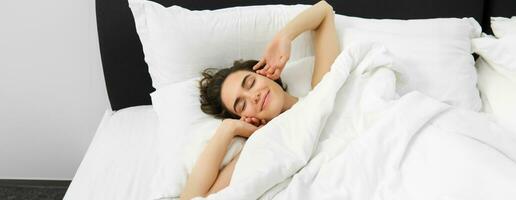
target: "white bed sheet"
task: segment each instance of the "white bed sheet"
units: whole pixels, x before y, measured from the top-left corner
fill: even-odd
[[[64,199],[79,200],[84,199],[93,200],[91,199],[100,200],[107,199],[111,200],[120,199],[128,200],[133,199],[147,199],[150,192],[150,182],[159,164],[157,157],[157,131],[158,123],[156,114],[150,105],[148,106],[137,106],[124,109],[114,112],[109,109],[106,111],[86,154],[81,163],[66,193]]]

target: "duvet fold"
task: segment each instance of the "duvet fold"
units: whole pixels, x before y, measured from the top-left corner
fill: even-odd
[[[379,44],[351,44],[340,53],[328,72],[317,86],[290,109],[272,120],[249,138],[241,153],[229,186],[222,190],[203,199],[411,199],[516,199],[516,192],[512,188],[516,183],[516,137],[479,113],[455,108],[431,98],[422,93],[414,91],[400,97],[396,91],[397,73],[394,69],[395,62],[386,48]]]

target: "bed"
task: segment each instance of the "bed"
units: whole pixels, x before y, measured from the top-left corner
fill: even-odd
[[[96,0],[97,26],[104,73],[111,108],[106,110],[92,142],[76,173],[64,199],[147,199],[152,189],[150,183],[158,168],[158,153],[157,144],[158,120],[151,104],[150,93],[154,91],[140,41],[136,32],[132,15],[126,0]],[[372,0],[354,0],[350,1],[329,1],[336,13],[344,13],[348,15],[369,18],[415,19],[443,17],[473,17],[481,25],[484,32],[492,33],[489,22],[489,16],[503,16],[508,17],[516,15],[516,2],[508,0],[459,0],[455,1],[433,0],[408,1],[400,0],[386,1]],[[315,1],[233,1],[229,0],[219,1],[171,1],[157,0],[157,2],[165,6],[179,5],[192,10],[212,9],[248,5],[279,4],[313,4]]]
[[[85,164],[81,166],[79,171],[74,177],[74,183],[70,185],[66,199],[144,199],[145,195],[149,192],[148,183],[152,175],[155,170],[152,163],[156,161],[155,152],[153,147],[157,142],[155,137],[157,128],[157,117],[151,106],[148,105],[144,106],[135,106],[117,111],[116,113],[110,110],[106,111],[99,125],[95,136],[83,160],[83,163],[100,163],[98,164]]]

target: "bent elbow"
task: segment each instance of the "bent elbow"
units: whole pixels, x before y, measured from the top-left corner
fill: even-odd
[[[334,9],[333,8],[327,1],[324,0],[320,1],[323,3],[323,6],[324,4],[327,9],[329,11],[327,12],[334,13]]]

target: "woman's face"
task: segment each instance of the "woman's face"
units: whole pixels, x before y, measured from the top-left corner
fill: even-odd
[[[221,98],[224,105],[233,113],[241,117],[243,116],[248,117],[254,117],[260,119],[264,119],[268,122],[275,117],[281,114],[284,104],[284,99],[285,91],[276,82],[266,77],[251,71],[242,70],[231,73],[222,84],[221,93]]]

